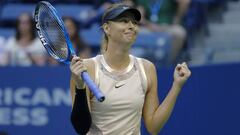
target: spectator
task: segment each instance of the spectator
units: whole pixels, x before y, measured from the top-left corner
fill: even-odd
[[[144,26],[151,31],[158,32],[165,32],[169,33],[172,37],[173,39],[172,41],[172,45],[170,57],[170,62],[172,63],[176,62],[176,59],[184,45],[186,38],[186,31],[181,24],[182,20],[188,9],[190,2],[190,0],[137,0],[137,2],[139,9],[144,17],[142,18],[141,23]]]
[[[10,65],[17,66],[21,66],[40,65],[44,65],[46,61],[45,51],[43,46],[42,46],[40,41],[37,37],[36,39],[35,26],[32,17],[28,14],[26,13],[22,13],[18,18],[16,24],[16,33],[15,37],[10,37],[10,38],[7,42],[6,46],[6,50],[8,54],[8,64]]]
[[[70,39],[77,55],[79,55],[82,59],[91,57],[91,52],[92,52],[90,47],[83,41],[79,34],[79,31],[80,29],[78,24],[73,18],[69,17],[64,17],[64,19],[63,19],[68,32],[70,37]]]

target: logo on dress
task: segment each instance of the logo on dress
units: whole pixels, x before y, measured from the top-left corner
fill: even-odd
[[[115,88],[119,88],[123,86],[124,84],[125,86],[125,82],[121,81],[120,82],[116,82],[115,87]]]

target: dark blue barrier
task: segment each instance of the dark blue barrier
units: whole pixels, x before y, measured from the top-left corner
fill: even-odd
[[[69,69],[64,67],[41,67],[21,68],[8,67],[4,68],[0,68],[0,131],[3,130],[9,132],[10,135],[73,135],[75,134],[71,126],[70,121],[71,102],[69,88]]]
[[[161,135],[239,135],[240,133],[239,127],[240,115],[240,110],[239,106],[240,100],[240,88],[239,84],[240,68],[240,64],[234,64],[230,65],[217,65],[213,66],[197,67],[191,68],[192,72],[192,75],[190,79],[186,84],[183,89],[178,99],[174,110],[172,115],[169,120],[165,126],[162,130]],[[172,75],[173,69],[160,69],[158,73],[159,95],[161,100],[165,97],[172,82]],[[148,134],[145,131],[144,134]]]
[[[69,119],[71,108],[71,103],[69,93],[69,79],[70,75],[68,67],[42,67],[20,68],[13,68],[7,67],[5,68],[0,68],[0,131],[4,130],[10,133],[10,135],[56,135],[75,135],[70,123]],[[231,65],[220,65],[201,67],[192,67],[192,76],[183,89],[178,99],[172,115],[166,125],[162,130],[161,135],[238,135],[240,134],[238,122],[240,121],[240,108],[238,107],[240,102],[239,80],[240,72],[240,64],[233,64]],[[172,83],[172,79],[173,69],[158,69],[159,95],[160,102],[165,97]],[[147,133],[143,127],[142,130],[142,134],[147,135]]]

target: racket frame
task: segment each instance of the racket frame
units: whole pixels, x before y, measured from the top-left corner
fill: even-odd
[[[69,37],[69,35],[64,25],[64,23],[60,17],[59,17],[60,15],[53,6],[49,3],[45,1],[40,1],[37,5],[35,11],[34,18],[36,25],[37,32],[41,41],[43,45],[52,57],[54,57],[57,61],[62,62],[66,64],[70,64],[71,60],[74,57],[72,56],[76,56],[76,54],[73,47]],[[61,59],[56,56],[53,51],[49,48],[49,44],[43,35],[43,33],[40,27],[39,20],[39,9],[42,4],[47,5],[45,6],[49,8],[54,12],[51,12],[56,19],[64,35],[65,40],[67,45],[68,52],[67,57],[67,59]]]
[[[55,8],[48,2],[44,1],[40,1],[37,5],[36,7],[34,16],[37,30],[39,37],[43,45],[50,55],[60,62],[62,62],[66,64],[70,64],[71,60],[76,54],[73,47],[66,29],[63,22]],[[39,20],[39,9],[42,4],[49,8],[52,11],[53,15],[56,19],[64,35],[65,40],[67,45],[68,52],[67,57],[68,58],[64,59],[59,58],[49,46],[49,44],[45,38],[42,31],[40,27]],[[99,102],[103,102],[105,99],[105,97],[101,91],[94,82],[86,71],[85,71],[81,73],[81,76],[91,91],[92,91],[96,98]]]

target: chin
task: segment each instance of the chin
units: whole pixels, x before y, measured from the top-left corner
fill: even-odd
[[[124,44],[127,44],[131,46],[133,43],[134,45],[135,40],[129,40],[124,42],[126,43]]]
[[[125,42],[135,42],[136,38],[137,37],[128,38],[127,36],[125,40],[127,41]]]

